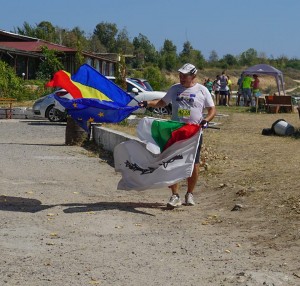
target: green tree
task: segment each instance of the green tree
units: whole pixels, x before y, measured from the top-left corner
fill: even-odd
[[[188,41],[186,41],[183,45],[183,49],[181,53],[180,52],[179,57],[181,64],[187,63],[191,63],[195,65],[197,68],[202,69],[204,68],[205,64],[205,60],[200,50],[194,50],[190,42]]]
[[[63,69],[63,65],[57,56],[57,54],[55,50],[49,50],[46,46],[42,46],[42,53],[44,57],[44,60],[39,66],[37,74],[37,78],[43,80],[50,80],[54,73],[62,69]]]
[[[293,58],[289,60],[286,65],[287,68],[291,68],[295,69],[300,70],[300,60],[296,58]]]
[[[219,58],[217,52],[214,50],[212,50],[209,56],[209,60],[208,58],[209,63],[214,64],[216,64],[218,62]]]
[[[59,39],[59,43],[68,47],[76,49],[79,45],[80,46],[82,50],[87,50],[88,45],[88,41],[86,37],[85,36],[85,32],[78,27],[76,27],[69,31],[65,29],[61,29],[57,28],[57,36]]]
[[[124,27],[118,34],[116,39],[115,52],[120,53],[126,55],[132,55],[133,53],[134,47],[129,38],[128,32]]]
[[[32,37],[36,37],[36,28],[32,27],[29,23],[25,21],[23,24],[23,27],[18,27],[15,29],[14,30],[15,33],[26,36]]]
[[[288,62],[288,58],[285,56],[283,55],[279,57],[276,60],[276,66],[278,69],[282,69],[286,68],[286,66]]]
[[[83,49],[82,44],[79,40],[77,43],[75,59],[76,69],[78,69],[83,63],[84,65],[85,60],[83,54],[82,55]]]
[[[142,67],[144,63],[150,63],[154,64],[158,62],[158,55],[154,46],[149,40],[146,36],[140,33],[138,37],[133,38],[134,54],[135,58],[133,62],[134,62],[133,66],[136,67]]]
[[[160,57],[159,64],[160,68],[165,69],[169,71],[171,71],[173,70],[177,67],[178,63],[177,49],[176,47],[171,40],[165,39],[163,47],[160,52]]]
[[[57,43],[57,40],[55,28],[50,22],[46,21],[43,21],[39,23],[36,28],[36,37],[47,41]]]
[[[192,60],[191,62],[195,64],[194,65],[200,69],[203,69],[205,66],[206,62],[204,57],[202,53],[200,53],[202,52],[198,50],[194,50],[191,52],[191,56]]]
[[[249,49],[243,52],[240,56],[240,64],[244,66],[251,66],[256,64],[257,62],[257,57],[258,55],[256,50],[252,48]]]
[[[263,64],[269,64],[269,60],[266,54],[267,53],[261,52],[258,54],[257,62],[258,60],[258,63]]]
[[[106,48],[101,42],[97,36],[93,34],[88,40],[87,42],[86,51],[90,52],[99,53],[103,53],[107,52],[107,50]]]
[[[230,67],[235,66],[239,63],[238,62],[235,56],[234,56],[230,54],[225,54],[227,55],[224,55],[222,59],[223,63]]]
[[[191,54],[191,50],[192,52],[193,48],[190,42],[189,41],[185,41],[187,42],[184,42],[183,46],[183,50],[180,52],[179,57],[181,64],[188,63],[188,62],[192,63]]]
[[[60,44],[62,43],[58,41],[61,39],[56,29],[52,24],[52,23],[47,21],[43,21],[38,24],[34,26],[31,26],[28,22],[24,21],[23,27],[17,27],[17,29],[15,29],[15,33],[22,35],[36,38],[55,43]],[[65,29],[57,28],[59,30],[63,30]]]
[[[101,43],[107,50],[107,52],[114,52],[115,50],[116,40],[116,36],[118,32],[118,28],[117,28],[116,24],[106,22],[102,22],[98,24],[97,24],[95,29],[94,30],[93,34],[97,36]]]

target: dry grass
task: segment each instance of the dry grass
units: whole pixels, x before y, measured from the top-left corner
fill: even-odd
[[[202,166],[198,183],[196,189],[197,196],[201,197],[201,202],[203,206],[203,211],[219,212],[227,216],[228,227],[232,226],[231,222],[241,231],[252,231],[251,239],[256,246],[260,245],[269,249],[287,249],[299,243],[300,236],[299,231],[300,208],[299,181],[299,165],[300,159],[299,144],[300,136],[291,137],[281,136],[263,136],[261,131],[265,128],[270,128],[275,121],[282,118],[295,127],[300,135],[300,121],[297,113],[285,113],[273,114],[248,112],[248,109],[241,107],[217,107],[218,113],[228,115],[228,116],[217,117],[213,120],[219,124],[220,130],[208,129],[204,130],[204,144],[202,150]],[[135,135],[135,126],[107,125],[105,126]],[[243,206],[238,212],[230,212],[236,204]]]

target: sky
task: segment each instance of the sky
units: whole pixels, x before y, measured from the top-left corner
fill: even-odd
[[[159,52],[166,39],[170,40],[176,45],[178,54],[182,51],[184,42],[189,41],[194,49],[200,50],[207,60],[213,49],[221,59],[226,54],[237,56],[250,48],[255,49],[259,55],[263,54],[269,58],[277,58],[283,56],[300,59],[300,0],[253,0],[249,1],[241,0],[111,0],[87,0],[83,1],[55,0],[48,1],[36,0],[21,1],[17,0],[0,0],[1,8],[0,29],[13,32],[17,27],[23,27],[24,21],[34,27],[43,21],[49,21],[54,26],[70,30],[77,26],[85,32],[87,36],[91,35],[97,24],[104,22],[113,23],[117,25],[118,30],[126,29],[131,40],[141,34],[147,37]]]

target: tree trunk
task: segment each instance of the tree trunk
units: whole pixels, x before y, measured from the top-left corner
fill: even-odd
[[[83,142],[89,140],[89,134],[77,124],[75,120],[69,116],[67,118],[66,132],[65,135],[65,144],[70,146],[71,145],[82,145]]]

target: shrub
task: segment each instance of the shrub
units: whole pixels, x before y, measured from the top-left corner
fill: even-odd
[[[8,97],[15,98],[19,100],[24,92],[24,87],[22,83],[23,81],[21,78],[17,77],[13,69],[4,62],[0,60],[0,96],[3,97]]]
[[[34,100],[47,92],[44,87],[45,81],[36,80],[30,81],[24,80],[16,75],[14,70],[9,65],[2,61],[0,61],[0,97],[8,97],[17,99],[19,101]]]
[[[150,83],[154,90],[161,90],[165,88],[169,85],[169,84],[165,76],[163,75],[158,67],[150,66],[148,67],[146,67],[143,72],[143,77],[147,79]]]

